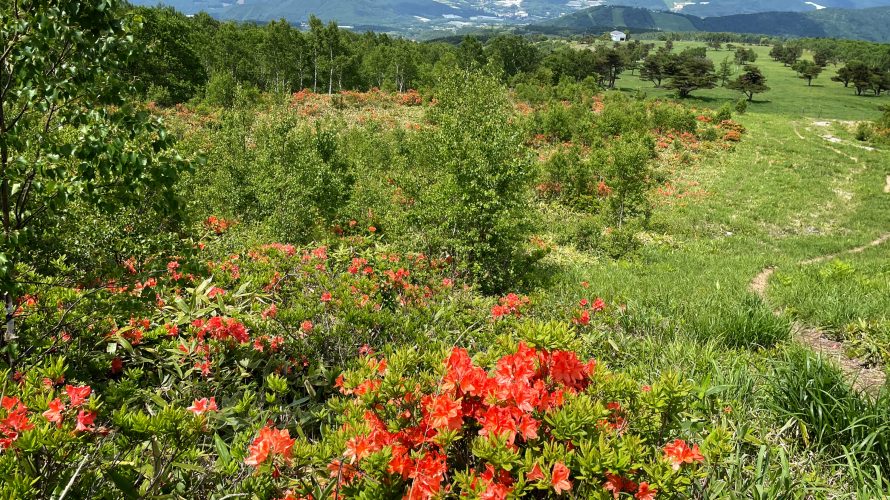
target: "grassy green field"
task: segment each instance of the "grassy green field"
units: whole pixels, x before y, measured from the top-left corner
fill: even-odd
[[[890,103],[890,97],[856,96],[853,88],[846,88],[840,83],[831,81],[838,67],[830,66],[809,86],[788,67],[769,58],[770,46],[750,46],[759,55],[755,63],[767,77],[767,85],[771,87],[770,92],[755,95],[754,102],[748,107],[751,114],[774,114],[786,117],[843,120],[856,120],[875,119],[879,114],[878,105]],[[697,106],[718,107],[727,102],[735,102],[741,97],[741,93],[721,87],[696,91],[687,103]],[[622,91],[642,91],[652,97],[672,97],[672,91],[655,88],[652,82],[640,80],[638,76],[625,72],[616,85]],[[708,54],[717,66],[726,57],[733,58],[733,52],[725,49],[717,51],[708,49]],[[680,51],[687,47],[702,45],[694,42],[674,42],[674,51]],[[654,42],[659,46],[664,42]]]
[[[887,151],[866,149],[853,138],[851,121],[878,117],[877,104],[890,98],[861,98],[830,79],[830,69],[810,88],[789,69],[768,59],[766,47],[757,47],[758,62],[773,90],[757,97],[746,114],[733,116],[748,129],[742,142],[731,152],[706,158],[678,175],[698,183],[707,195],[689,202],[661,208],[655,218],[656,235],[634,260],[589,260],[566,250],[550,257],[561,269],[556,285],[547,293],[556,301],[567,301],[583,292],[579,283],[585,282],[609,299],[628,303],[625,330],[588,340],[596,355],[645,379],[666,369],[679,370],[699,380],[709,380],[726,389],[727,402],[748,419],[764,423],[777,399],[768,395],[789,374],[772,370],[778,360],[817,359],[796,345],[790,326],[793,319],[827,330],[829,336],[847,340],[848,352],[877,362],[890,345],[886,320],[890,305],[890,242],[857,254],[843,254],[846,250],[869,243],[890,230],[890,195],[882,192],[890,167]],[[738,100],[739,94],[720,88],[696,92],[689,104],[713,107]],[[619,82],[622,91],[645,91],[649,96],[670,97],[669,93],[626,73]],[[777,267],[777,272],[767,284],[766,303],[751,290],[752,279],[764,268]],[[796,478],[806,477],[826,456],[809,461],[807,446],[797,449]],[[794,449],[793,431],[761,437]],[[812,258],[841,252],[838,260],[815,264],[800,264]],[[639,359],[640,352],[659,352],[659,356]],[[708,52],[718,61],[731,52]]]
[[[890,173],[890,161],[885,151],[866,149],[853,138],[851,120],[873,119],[879,115],[878,102],[889,102],[888,97],[872,98],[855,96],[852,90],[830,80],[830,69],[820,76],[819,84],[809,87],[788,68],[767,58],[767,47],[757,47],[759,64],[767,78],[772,91],[756,97],[746,114],[734,116],[748,129],[744,140],[732,153],[711,158],[682,174],[698,183],[709,195],[686,205],[659,210],[657,223],[673,243],[669,245],[651,245],[637,263],[600,264],[607,267],[595,270],[596,279],[583,269],[572,272],[598,283],[617,296],[635,297],[648,296],[647,305],[657,305],[666,315],[696,326],[709,303],[723,310],[750,299],[748,284],[757,271],[767,266],[794,267],[798,261],[842,251],[870,241],[889,230],[890,195],[884,193],[885,176]],[[737,101],[740,94],[721,88],[698,91],[688,102],[710,107]],[[670,97],[670,93],[625,72],[618,84],[626,91],[644,90],[648,95]],[[886,245],[863,255],[846,257],[855,260],[886,251]],[[729,51],[708,51],[713,59],[722,59]],[[890,299],[883,299],[884,311],[890,310]],[[875,314],[882,308],[874,305],[870,310]],[[678,49],[695,44],[678,44]]]

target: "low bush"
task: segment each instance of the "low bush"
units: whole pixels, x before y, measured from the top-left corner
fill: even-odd
[[[718,460],[729,437],[726,433],[694,424],[690,434],[688,415],[701,412],[704,406],[693,394],[691,385],[668,373],[646,386],[580,358],[572,351],[536,348],[521,341],[517,345],[510,342],[481,355],[475,363],[467,351],[456,347],[446,354],[444,364],[436,353],[424,355],[411,350],[398,350],[387,358],[367,357],[358,368],[348,371],[338,384],[347,398],[330,403],[342,416],[340,429],[329,437],[336,455],[327,467],[343,495],[359,497],[405,496],[411,498],[427,498],[442,494],[480,496],[488,498],[569,493],[582,496],[631,495],[638,499],[652,499],[657,495],[688,495],[704,472],[701,462]],[[298,487],[291,494],[304,495],[313,491]]]

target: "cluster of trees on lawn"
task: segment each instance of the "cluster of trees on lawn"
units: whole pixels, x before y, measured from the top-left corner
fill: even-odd
[[[693,90],[713,88],[719,84],[742,92],[750,102],[755,94],[765,92],[770,89],[766,84],[766,79],[758,68],[752,64],[757,58],[756,52],[749,48],[737,47],[732,60],[728,57],[723,60],[716,70],[714,63],[707,55],[705,46],[688,48],[678,53],[673,53],[670,46],[664,46],[644,58],[640,67],[640,78],[652,81],[656,86],[676,90],[679,97],[688,97]],[[743,67],[743,72],[734,80],[729,80],[734,71],[733,64]]]
[[[783,43],[778,43],[771,48],[770,57],[788,66],[810,85],[829,65],[842,65],[830,80],[843,83],[846,88],[852,85],[858,95],[866,95],[869,91],[878,97],[883,92],[890,89],[890,48],[885,45],[873,43],[841,40],[815,39]],[[812,53],[812,60],[802,58],[805,49]]]

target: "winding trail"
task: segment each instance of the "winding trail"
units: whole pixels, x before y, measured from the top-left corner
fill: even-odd
[[[835,361],[846,377],[857,391],[873,394],[879,391],[886,382],[886,373],[879,367],[868,367],[867,363],[857,358],[852,358],[847,355],[841,342],[834,341],[827,337],[821,329],[795,320],[792,324],[792,334],[799,341],[814,351],[822,354]],[[827,261],[842,255],[860,253],[866,250],[890,241],[890,233],[886,233],[867,244],[836,253],[801,261],[800,265],[809,265]],[[770,279],[777,268],[768,266],[755,276],[750,284],[750,289],[766,303],[768,303],[766,290]],[[775,315],[781,315],[781,310],[774,310]]]
[[[809,348],[835,361],[845,376],[856,390],[873,395],[880,391],[887,381],[887,374],[879,367],[869,367],[865,361],[847,355],[842,342],[835,341],[826,336],[824,331],[817,327],[794,320],[791,327],[793,337]],[[890,241],[890,231],[866,244],[845,250],[800,261],[799,265],[810,265],[822,263],[844,255],[857,254]],[[767,267],[760,271],[750,282],[750,290],[768,304],[767,290],[770,278],[775,274],[776,267]],[[858,159],[828,145],[823,145],[832,151],[858,164]],[[847,143],[828,134],[818,136],[831,143]],[[791,126],[794,133],[800,140],[806,140],[795,123]],[[883,192],[890,194],[890,174],[887,174]],[[823,127],[830,125],[830,122],[814,122],[813,125]],[[874,148],[852,144],[854,146],[873,152]],[[778,316],[782,314],[782,310],[774,309],[773,313]]]

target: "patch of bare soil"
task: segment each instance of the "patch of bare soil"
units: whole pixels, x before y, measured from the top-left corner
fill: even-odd
[[[852,358],[847,355],[842,343],[830,339],[821,330],[794,321],[792,328],[795,337],[813,351],[819,353],[835,362],[857,391],[873,394],[878,393],[886,382],[886,373],[879,367],[868,367],[866,363],[857,358]]]

